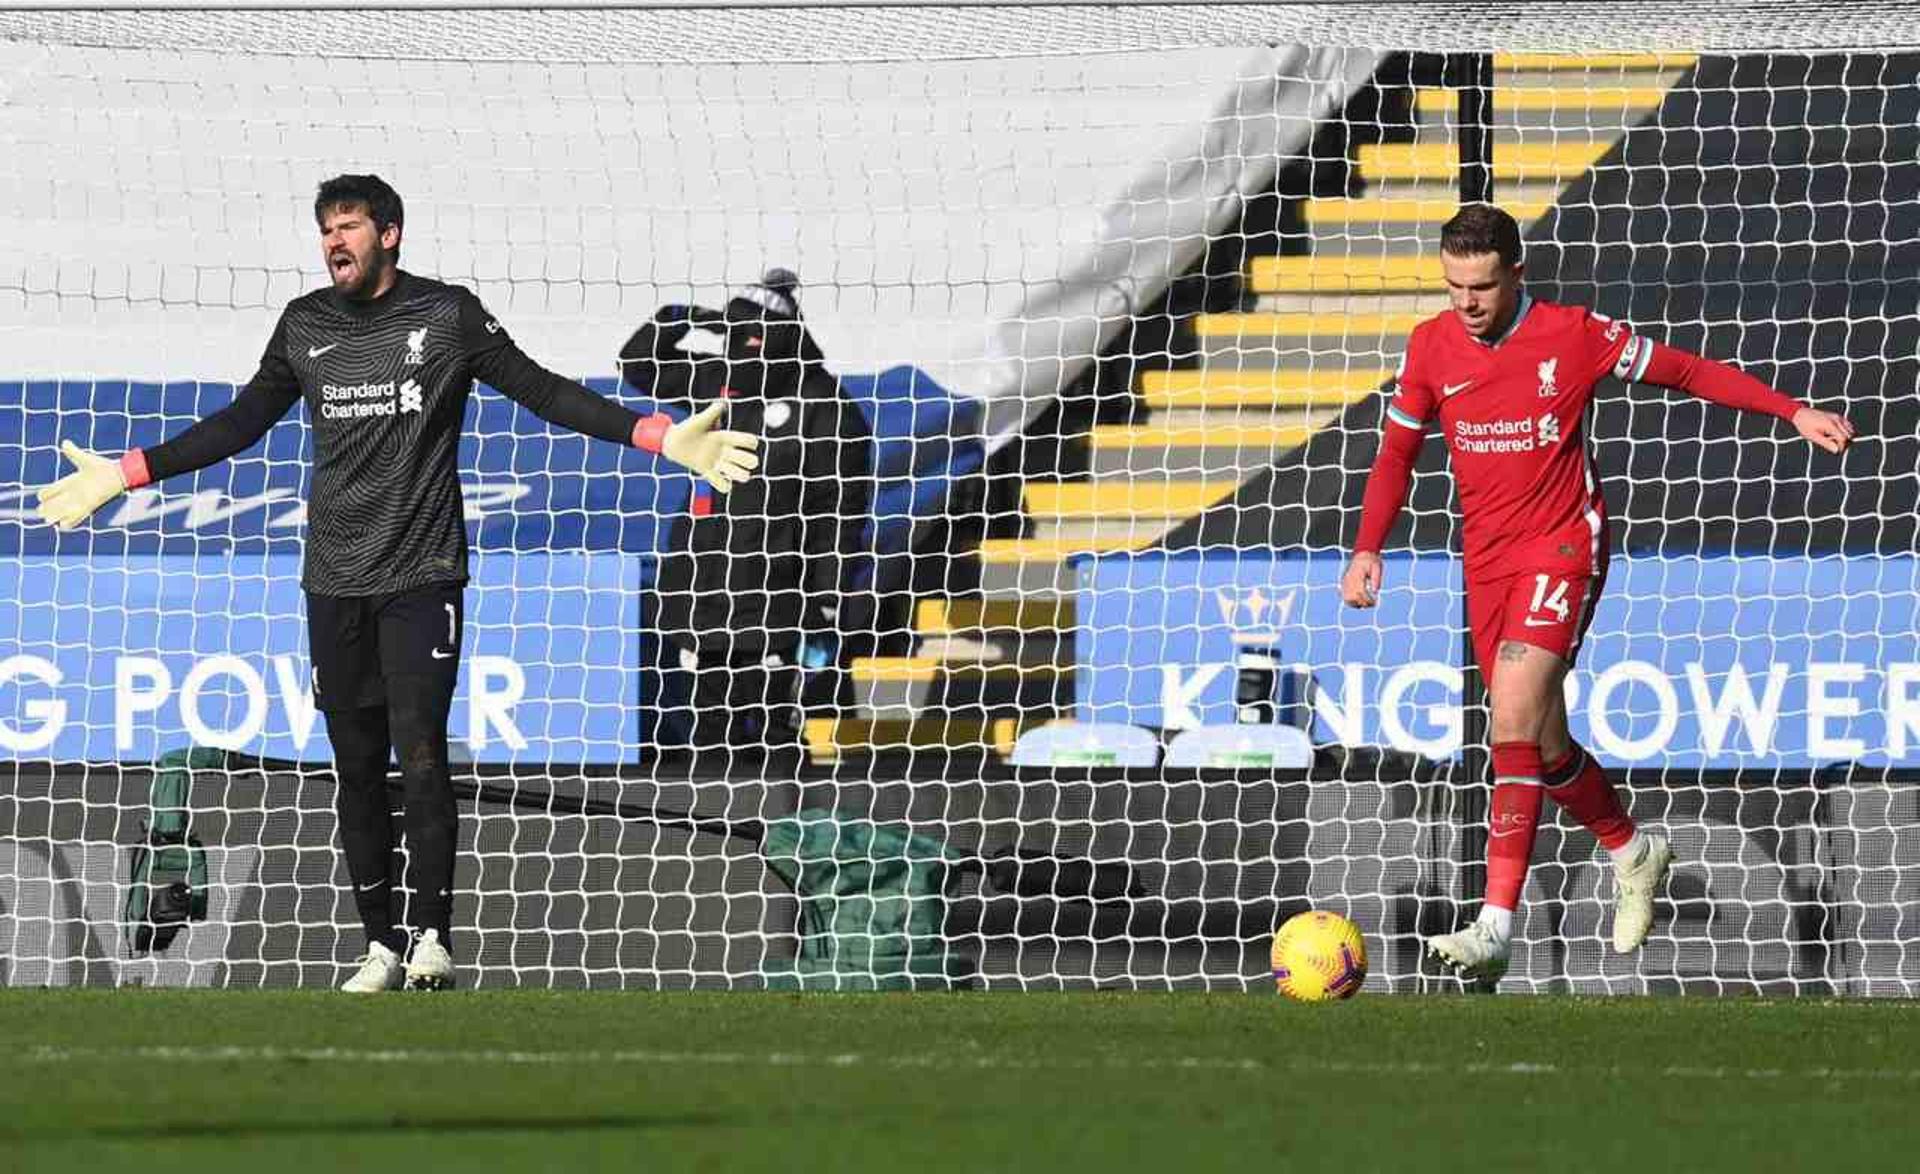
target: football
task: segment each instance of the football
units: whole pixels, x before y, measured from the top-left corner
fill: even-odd
[[[1270,956],[1276,988],[1281,994],[1299,1001],[1314,1002],[1349,998],[1361,989],[1368,969],[1364,940],[1358,927],[1340,914],[1311,910],[1288,919],[1274,934]]]

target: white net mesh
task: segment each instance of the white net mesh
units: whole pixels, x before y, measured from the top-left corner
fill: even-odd
[[[1246,985],[1266,982],[1265,935],[1295,908],[1337,908],[1367,932],[1376,990],[1424,988],[1417,940],[1473,914],[1480,892],[1485,780],[1465,702],[1455,509],[1438,444],[1428,444],[1376,613],[1342,612],[1334,589],[1406,332],[1444,306],[1436,233],[1459,199],[1461,53],[1493,53],[1493,193],[1522,222],[1535,294],[1591,307],[1855,419],[1865,439],[1843,461],[1816,455],[1779,423],[1608,382],[1589,421],[1617,559],[1569,694],[1574,732],[1626,786],[1634,816],[1672,836],[1680,860],[1648,946],[1626,959],[1606,950],[1613,880],[1590,836],[1566,818],[1541,836],[1508,990],[1913,993],[1920,878],[1920,650],[1914,637],[1920,148],[1916,6],[1678,5],[1345,5],[335,12],[0,13],[0,354],[0,747],[16,764],[0,787],[0,972],[8,983],[257,984],[336,982],[362,943],[335,846],[327,735],[311,704],[299,570],[310,433],[302,410],[226,464],[138,491],[58,540],[30,511],[65,438],[105,453],[158,442],[231,399],[288,300],[324,282],[308,219],[315,183],[340,171],[380,173],[407,197],[406,267],[473,288],[534,358],[647,411],[650,371],[618,364],[629,335],[667,304],[720,308],[775,266],[797,270],[807,329],[872,434],[872,524],[807,643],[715,663],[656,636],[662,593],[717,597],[668,570],[704,500],[673,468],[554,430],[486,390],[468,411],[461,458],[473,557],[463,680],[451,723],[462,824],[455,908],[463,981],[487,985]],[[133,846],[170,802],[145,764],[189,745],[240,751],[189,771],[190,834],[205,845],[204,910],[163,948],[135,950]],[[756,410],[770,440],[797,415],[776,396]]]

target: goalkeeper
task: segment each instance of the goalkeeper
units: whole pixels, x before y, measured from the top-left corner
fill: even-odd
[[[1804,405],[1736,369],[1643,338],[1624,325],[1583,309],[1533,299],[1522,287],[1521,238],[1514,218],[1490,205],[1470,205],[1442,227],[1441,258],[1452,309],[1419,325],[1410,338],[1378,454],[1366,486],[1358,539],[1340,589],[1350,607],[1373,607],[1382,581],[1380,550],[1403,504],[1428,422],[1437,418],[1447,443],[1462,514],[1467,609],[1473,647],[1490,695],[1493,784],[1490,806],[1486,898],[1474,925],[1428,941],[1428,950],[1458,973],[1490,986],[1507,970],[1514,911],[1525,880],[1544,794],[1551,796],[1589,829],[1612,856],[1617,877],[1612,946],[1622,954],[1638,948],[1651,928],[1654,898],[1672,859],[1665,838],[1638,830],[1598,764],[1571,737],[1561,685],[1580,647],[1607,570],[1606,508],[1583,423],[1596,384],[1604,377],[1668,386],[1724,406],[1776,416],[1826,452],[1842,453],[1855,433],[1846,418]]]
[[[448,759],[447,725],[460,657],[467,541],[456,461],[462,419],[475,379],[483,380],[555,426],[665,455],[726,492],[757,468],[756,437],[714,429],[719,405],[678,425],[665,415],[643,417],[537,365],[522,352],[470,291],[399,270],[404,211],[400,196],[376,175],[342,175],[320,184],[314,208],[330,286],[294,299],[283,312],[255,374],[228,405],[165,443],[111,460],[63,444],[78,470],[40,492],[40,514],[66,530],[127,490],[206,467],[251,446],[304,398],[315,438],[304,572],[315,705],[324,713],[339,782],[336,803],[342,845],[369,948],[343,990],[446,989],[453,981],[450,928],[456,816]],[[395,925],[390,864],[395,844],[386,787],[387,767],[396,750],[402,776],[413,938]]]

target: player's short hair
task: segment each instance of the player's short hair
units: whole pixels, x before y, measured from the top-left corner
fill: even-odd
[[[1492,204],[1475,203],[1465,205],[1442,226],[1440,251],[1452,256],[1469,256],[1493,253],[1498,255],[1503,266],[1511,267],[1519,263],[1523,254],[1519,227],[1513,216]]]
[[[314,206],[316,221],[323,223],[328,210],[339,208],[364,208],[378,231],[383,232],[389,226],[404,228],[404,209],[402,199],[396,190],[375,174],[342,174],[326,180],[319,185]],[[393,252],[397,260],[398,247]]]

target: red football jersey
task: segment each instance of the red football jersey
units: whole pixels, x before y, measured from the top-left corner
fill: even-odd
[[[1463,517],[1463,547],[1469,575],[1488,577],[1528,571],[1591,573],[1601,565],[1606,541],[1606,507],[1587,441],[1585,414],[1597,381],[1610,374],[1629,381],[1641,375],[1654,347],[1623,324],[1580,308],[1534,299],[1524,292],[1513,323],[1500,338],[1486,343],[1471,337],[1450,310],[1420,324],[1412,333],[1387,413],[1388,422],[1423,432],[1436,417],[1448,446]]]

